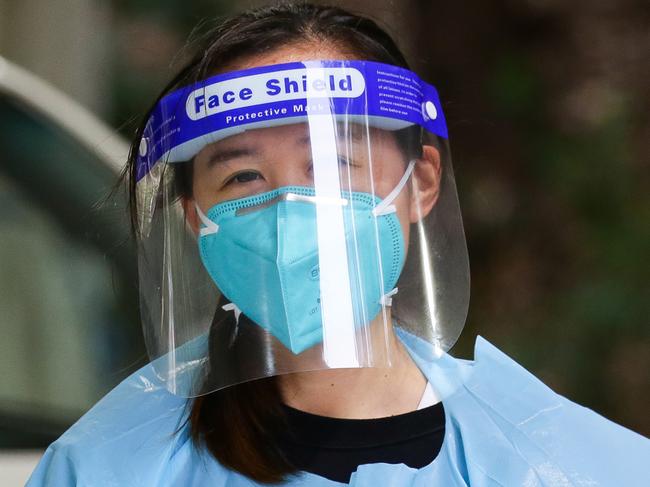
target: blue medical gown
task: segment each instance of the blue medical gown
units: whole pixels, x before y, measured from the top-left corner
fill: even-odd
[[[402,464],[369,464],[360,466],[351,478],[350,485],[359,487],[428,486],[454,487],[459,486],[595,486],[650,487],[650,440],[618,425],[556,394],[523,368],[482,338],[477,338],[474,361],[457,360],[449,355],[436,356],[428,343],[399,330],[399,336],[444,403],[446,422],[445,436],[440,453],[432,463],[420,469],[414,469]],[[49,448],[29,480],[27,487],[104,486],[184,486],[238,487],[259,485],[249,479],[220,465],[208,452],[196,449],[189,435],[187,401],[169,393],[157,379],[149,364],[129,377],[106,396]],[[344,485],[310,473],[302,473],[290,479],[286,486],[329,486]]]

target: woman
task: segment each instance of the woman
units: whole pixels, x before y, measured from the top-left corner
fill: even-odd
[[[373,22],[335,8],[298,4],[253,10],[218,25],[196,57],[165,89],[137,132],[129,162],[134,228],[140,243],[140,281],[143,322],[152,363],[122,383],[49,448],[28,485],[254,485],[283,482],[292,485],[643,485],[642,458],[650,458],[650,442],[558,396],[482,339],[477,342],[475,362],[458,361],[446,354],[462,330],[468,299],[467,255],[446,141],[447,133],[437,92],[411,72],[394,42]]]

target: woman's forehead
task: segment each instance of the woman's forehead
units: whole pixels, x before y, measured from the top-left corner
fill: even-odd
[[[248,130],[228,137],[208,145],[199,152],[199,158],[206,154],[210,157],[217,152],[245,147],[276,150],[281,147],[292,148],[308,148],[313,141],[319,139],[318,133],[311,130],[308,122],[307,122]],[[348,123],[344,122],[336,122],[334,142],[337,146],[367,148],[370,142],[371,148],[385,148],[390,146],[397,147],[395,137],[388,131],[355,123]]]
[[[257,152],[266,152],[270,150],[277,150],[281,148],[289,148],[294,149],[302,147],[308,148],[310,142],[309,127],[307,123],[296,124],[250,130],[234,135],[228,137],[208,145],[203,148],[197,155],[198,160],[206,158],[212,159],[220,157],[219,154],[244,151],[242,153],[251,155]]]

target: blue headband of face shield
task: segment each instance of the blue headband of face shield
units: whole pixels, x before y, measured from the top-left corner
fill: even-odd
[[[175,91],[162,98],[153,110],[143,133],[136,162],[136,180],[140,181],[160,162],[169,163],[187,161],[196,155],[205,145],[248,130],[302,122],[311,115],[324,114],[390,131],[418,125],[433,134],[447,139],[447,129],[438,93],[435,87],[424,82],[414,73],[402,68],[375,62],[346,60],[296,62],[260,67],[218,75]]]

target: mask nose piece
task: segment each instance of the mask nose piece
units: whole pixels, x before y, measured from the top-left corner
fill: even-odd
[[[292,201],[312,203],[313,204],[318,205],[322,204],[334,206],[347,206],[349,202],[344,198],[337,198],[321,196],[312,196],[299,194],[288,192],[279,196],[280,201]]]

